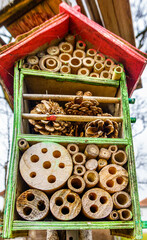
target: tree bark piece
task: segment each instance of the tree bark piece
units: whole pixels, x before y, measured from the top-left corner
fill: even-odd
[[[56,230],[47,230],[47,236],[46,240],[60,240],[58,234]]]
[[[74,168],[74,172],[73,173],[74,175],[83,176],[85,174],[86,170],[84,166],[82,165],[75,165]]]
[[[126,192],[122,191],[118,192],[117,192],[112,195],[112,198],[115,210],[116,209],[120,209],[127,208],[131,206],[131,199],[130,195]]]
[[[76,165],[84,165],[86,160],[86,158],[85,154],[81,153],[82,152],[77,152],[77,153],[73,155],[72,160],[73,158],[73,163]]]
[[[123,166],[127,161],[127,155],[126,154],[123,150],[119,150],[119,151],[113,153],[111,159],[112,164],[117,164],[121,166]]]
[[[58,219],[59,220],[71,220],[73,219],[80,213],[81,209],[81,200],[78,194],[75,193],[68,189],[63,189],[58,191],[53,194],[50,200],[50,209],[54,217]]]
[[[103,159],[99,159],[97,163],[98,163],[98,171],[99,171],[108,164],[107,160]]]
[[[91,188],[97,185],[99,180],[99,176],[97,172],[93,170],[88,170],[84,175],[84,180],[86,184],[86,188]]]
[[[92,236],[92,230],[79,230],[79,240],[92,240],[93,239]]]
[[[87,159],[93,159],[97,158],[99,154],[99,150],[98,146],[93,144],[90,144],[86,146],[84,154],[86,155]]]
[[[68,152],[72,155],[73,155],[79,152],[79,148],[77,144],[75,144],[71,143],[73,144],[68,144],[67,147]]]
[[[128,209],[120,209],[122,210],[118,210],[118,212],[120,220],[128,221],[132,219],[132,212]]]
[[[29,143],[23,138],[22,138],[18,140],[18,145],[19,149],[23,152],[27,150],[29,147]]]
[[[87,161],[85,165],[86,169],[89,170],[96,170],[98,166],[98,163],[96,159],[91,159]]]
[[[73,166],[71,157],[67,150],[61,145],[56,143],[37,143],[32,146],[27,150],[25,152],[22,156],[20,162],[20,172],[24,180],[29,186],[45,191],[49,193],[53,192],[58,189],[62,187],[63,187],[67,180],[70,176],[72,172]]]
[[[101,148],[99,154],[99,158],[102,159],[109,160],[109,159],[111,156],[111,151],[109,151],[109,150],[105,148]]]
[[[49,200],[45,193],[35,189],[29,189],[21,194],[17,199],[16,204],[16,208],[19,215],[26,220],[32,221],[35,220],[41,220],[46,217],[49,211]]]
[[[84,191],[85,187],[85,182],[81,176],[73,175],[68,179],[68,180],[67,184],[69,189],[72,190],[72,191],[77,193],[80,194]]]
[[[112,199],[109,193],[103,190],[103,189],[98,188],[94,188],[89,190],[83,195],[82,200],[82,210],[85,216],[91,219],[102,219],[108,216],[112,210],[113,208],[113,204]]]
[[[121,191],[127,187],[128,181],[128,172],[122,167],[118,165],[114,164],[110,164],[108,165],[102,169],[99,173],[100,180],[99,181],[99,186],[104,189],[110,193],[114,193],[120,191]]]

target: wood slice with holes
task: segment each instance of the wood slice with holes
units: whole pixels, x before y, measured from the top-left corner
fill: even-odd
[[[63,189],[58,191],[53,194],[50,200],[50,209],[54,217],[58,219],[59,220],[71,220],[73,219],[80,213],[81,209],[81,200],[78,194],[75,193],[68,189]]]
[[[114,193],[120,191],[121,191],[127,187],[128,183],[128,172],[122,167],[118,165],[114,164],[110,164],[101,169],[103,170],[99,172],[100,181],[99,179],[99,186],[110,193]]]
[[[49,200],[45,193],[35,189],[29,189],[21,194],[17,199],[16,204],[16,209],[19,215],[26,220],[32,221],[33,220],[41,220],[46,217],[49,211]]]
[[[112,199],[109,193],[102,189],[98,188],[94,188],[89,190],[83,195],[82,200],[82,210],[84,214],[87,218],[94,219],[101,219],[106,217],[109,215],[113,208],[113,204]]]
[[[59,189],[64,186],[64,185],[70,176],[72,172],[73,166],[71,157],[67,150],[61,145],[56,143],[37,143],[32,146],[27,150],[25,152],[22,156],[20,162],[20,172],[24,180],[30,187],[38,189],[44,191],[48,193],[51,193],[58,189]]]

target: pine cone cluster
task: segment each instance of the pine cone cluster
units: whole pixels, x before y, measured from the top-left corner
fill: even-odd
[[[110,119],[105,120],[101,120],[99,119],[94,121],[93,121],[86,124],[85,129],[85,137],[89,137],[104,138],[117,138],[118,136],[118,123],[114,121],[108,120]]]
[[[99,107],[97,106],[99,105],[98,101],[94,99],[90,100],[85,100],[84,101],[83,96],[92,96],[91,92],[85,92],[84,95],[82,91],[78,91],[76,94],[77,96],[74,100],[66,103],[65,106],[65,110],[66,114],[71,115],[79,115],[92,116],[96,116],[103,113],[102,109]]]

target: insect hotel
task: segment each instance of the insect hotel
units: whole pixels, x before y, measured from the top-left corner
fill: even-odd
[[[11,77],[8,73],[12,73],[13,69],[12,62],[16,61],[14,69],[14,90],[10,89],[10,92],[14,91],[14,120],[13,143],[11,155],[3,225],[3,238],[10,238],[19,232],[23,234],[29,230],[45,230],[49,229],[64,230],[93,229],[110,229],[112,235],[125,236],[135,239],[142,239],[142,225],[140,215],[134,154],[131,130],[131,120],[129,112],[129,105],[128,94],[131,95],[145,66],[145,58],[135,51],[131,45],[124,44],[110,32],[82,15],[77,6],[72,8],[63,2],[60,6],[60,14],[48,21],[35,31],[12,47],[1,55],[2,66],[9,71],[1,71],[1,75],[6,82]],[[7,57],[9,53],[9,63]]]

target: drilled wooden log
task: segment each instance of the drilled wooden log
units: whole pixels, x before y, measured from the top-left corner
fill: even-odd
[[[100,219],[104,218],[108,216],[112,210],[113,206],[112,198],[111,198],[110,194],[102,189],[98,188],[94,188],[89,190],[83,195],[82,200],[82,210],[84,214],[87,218],[94,219]]]
[[[98,146],[93,144],[90,144],[86,146],[84,154],[86,155],[87,159],[93,159],[97,158],[97,157],[99,154],[99,150]]]
[[[117,152],[118,148],[117,145],[110,145],[108,149],[110,152],[111,150],[111,154]]]
[[[77,193],[80,194],[84,191],[85,187],[85,182],[81,176],[73,175],[68,179],[68,180],[67,184],[69,189],[72,190],[72,191]]]
[[[80,213],[81,209],[81,200],[77,193],[70,191],[72,190],[67,189],[63,189],[58,191],[53,194],[50,200],[50,209],[54,217],[59,220],[71,220],[73,219]]]
[[[117,165],[123,166],[127,161],[127,157],[126,153],[122,150],[120,150],[118,151],[113,153],[111,158],[111,162],[114,164],[119,164]]]
[[[108,164],[107,160],[103,159],[99,159],[97,163],[98,163],[98,171],[99,171]]]
[[[67,150],[61,145],[56,143],[37,143],[32,146],[28,149],[25,152],[22,156],[20,162],[20,172],[23,178],[28,185],[34,188],[36,188],[45,191],[49,193],[54,191],[62,187],[63,187],[67,180],[70,176],[73,168],[72,161],[71,157]]]
[[[108,215],[107,219],[110,220],[111,220],[115,221],[119,219],[119,215],[117,211],[115,210],[114,210]]]
[[[116,209],[121,209],[130,207],[131,203],[131,199],[130,195],[126,192],[122,191],[118,192],[117,192],[112,195],[112,198],[115,210]]]
[[[19,149],[23,152],[27,150],[29,147],[29,143],[23,138],[22,138],[18,140],[18,145]]]
[[[122,209],[117,211],[119,215],[120,220],[128,221],[132,219],[132,212],[128,209]]]
[[[72,155],[73,155],[79,152],[79,148],[77,144],[76,144],[70,143],[72,144],[68,144],[67,147],[68,152]]]
[[[86,170],[84,166],[82,165],[75,165],[74,168],[74,172],[73,173],[74,175],[83,176],[85,174]]]
[[[99,152],[99,158],[102,159],[109,160],[109,159],[111,156],[111,151],[109,151],[109,150],[105,148],[101,148]]]
[[[99,181],[99,176],[97,172],[93,170],[88,170],[84,175],[84,180],[86,184],[86,188],[91,188],[97,185]]]
[[[78,164],[82,165],[85,164],[86,158],[86,157],[83,153],[79,152],[75,154],[74,154],[72,158],[73,159],[73,163],[76,165],[80,165]]]
[[[49,200],[45,193],[35,189],[29,189],[21,194],[17,199],[16,204],[16,209],[19,215],[26,220],[32,221],[35,220],[41,220],[46,217],[49,211]]]
[[[99,186],[104,189],[110,193],[114,193],[120,191],[121,191],[127,187],[128,183],[128,172],[122,167],[118,165],[114,164],[110,164],[103,168],[102,169],[99,173],[100,180],[99,181]]]
[[[91,159],[87,161],[85,165],[86,169],[89,170],[96,170],[98,166],[98,163],[96,159]]]

